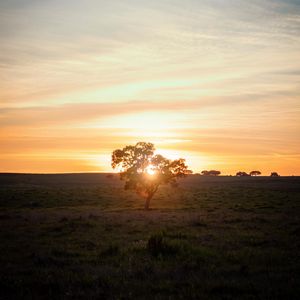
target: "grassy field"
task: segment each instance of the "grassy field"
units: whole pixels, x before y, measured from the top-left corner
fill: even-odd
[[[261,178],[244,178],[228,177],[210,178],[194,175],[182,180],[177,188],[161,187],[152,200],[150,211],[143,211],[144,201],[131,192],[124,192],[122,183],[115,174],[112,178],[104,174],[32,175],[0,174],[0,264],[0,299],[205,299],[299,299],[300,291],[300,177]]]

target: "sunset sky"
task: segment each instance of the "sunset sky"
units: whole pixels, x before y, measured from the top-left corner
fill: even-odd
[[[282,175],[300,175],[300,0],[294,0],[202,0],[85,0],[0,0],[0,161],[0,172],[31,172],[42,173],[65,172],[95,172],[112,171],[110,164],[111,152],[115,149],[141,141],[153,142],[159,152],[169,158],[184,157],[195,173],[205,169],[218,169],[224,174],[234,174],[238,171],[260,170],[266,176],[275,170]]]

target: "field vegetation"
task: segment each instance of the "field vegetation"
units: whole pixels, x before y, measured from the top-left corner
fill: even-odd
[[[1,229],[0,260],[0,299],[205,299],[298,299],[300,292],[300,261],[299,257],[300,241],[300,177],[214,177],[191,175],[179,181],[178,187],[161,186],[152,200],[150,210],[144,211],[144,200],[130,191],[124,191],[123,186],[117,175],[99,174],[38,175],[0,174],[0,223]]]

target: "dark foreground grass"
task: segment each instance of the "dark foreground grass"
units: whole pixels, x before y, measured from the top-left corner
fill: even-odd
[[[193,176],[182,182],[178,188],[162,187],[152,201],[152,210],[146,212],[142,210],[143,200],[130,193],[124,192],[118,179],[97,174],[93,175],[58,175],[49,176],[0,175],[0,224],[1,228],[0,261],[0,299],[7,299],[296,299],[300,296],[300,262],[299,258],[300,240],[300,178],[223,178],[209,179]]]

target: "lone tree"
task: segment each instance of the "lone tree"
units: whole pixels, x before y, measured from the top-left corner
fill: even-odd
[[[272,172],[270,176],[273,177],[279,177],[280,175],[276,172]]]
[[[256,176],[261,175],[261,172],[256,170],[257,171],[252,171],[250,172],[250,176]]]
[[[251,176],[249,174],[245,172],[240,171],[236,173],[236,176],[240,177],[244,177]]]
[[[150,201],[158,189],[159,186],[163,184],[169,184],[176,185],[176,179],[180,177],[184,177],[188,174],[192,173],[185,163],[185,159],[180,158],[172,161],[160,155],[154,155],[155,148],[153,143],[139,142],[135,145],[130,145],[120,149],[114,150],[112,154],[112,169],[120,169],[120,179],[125,181],[125,190],[134,190],[139,195],[145,198],[145,209],[148,210],[149,208]]]

